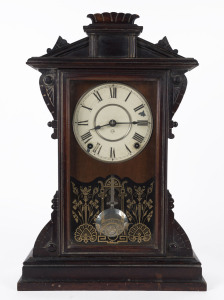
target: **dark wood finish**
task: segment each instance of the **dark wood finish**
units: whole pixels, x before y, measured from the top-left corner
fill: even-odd
[[[52,138],[58,139],[59,169],[59,182],[58,189],[52,201],[53,211],[49,222],[40,233],[30,254],[24,263],[22,276],[18,284],[18,290],[161,290],[206,290],[206,284],[202,276],[201,264],[193,252],[189,238],[175,219],[173,211],[174,201],[167,188],[167,150],[168,138],[174,138],[173,130],[178,124],[172,119],[180,104],[187,86],[187,80],[184,74],[198,65],[196,59],[180,57],[177,50],[171,47],[166,37],[154,44],[137,37],[143,28],[134,24],[137,15],[117,13],[89,14],[93,24],[84,27],[88,37],[70,44],[60,36],[52,49],[48,49],[46,55],[29,59],[26,63],[41,72],[40,87],[44,100],[53,118],[48,124],[53,130]],[[155,234],[149,247],[140,244],[135,246],[119,245],[100,246],[96,245],[82,245],[72,248],[69,242],[71,208],[70,181],[71,177],[84,183],[90,182],[100,176],[104,178],[113,173],[121,178],[128,177],[137,184],[145,182],[151,178],[155,178]],[[143,94],[151,106],[154,122],[154,128],[150,142],[140,154],[129,161],[112,165],[103,163],[86,156],[76,142],[71,126],[71,121],[75,106],[82,94],[95,85],[114,81],[124,83],[135,88]],[[106,48],[105,43],[111,46]]]
[[[52,259],[52,260],[33,258],[29,256],[23,268],[23,276],[18,283],[18,290],[113,290],[181,290],[206,291],[206,284],[201,274],[201,264],[195,256],[183,259],[175,258],[143,258],[139,259],[137,264],[132,260],[130,260],[126,257],[112,259],[104,258],[86,259],[82,257],[77,259],[71,258]]]
[[[155,58],[151,57],[147,58],[146,57],[133,59],[121,59],[89,58],[79,58],[70,56],[72,57],[64,57],[66,58],[59,57],[55,58],[54,56],[50,57],[45,56],[38,58],[33,58],[28,60],[27,64],[39,70],[46,68],[71,69],[95,69],[95,63],[97,62],[100,68],[105,70],[108,69],[130,69],[131,66],[134,69],[157,70],[161,70],[172,69],[179,70],[181,74],[189,71],[198,66],[197,60],[191,58],[187,59],[181,58],[169,58],[165,57],[159,58]]]
[[[88,26],[84,26],[84,31],[88,34],[89,38],[89,57],[122,57],[131,58],[137,56],[136,41],[137,37],[142,31],[143,27],[134,24],[135,19],[139,17],[139,16],[135,14],[133,15],[129,14],[118,13],[114,13],[90,14],[87,16],[94,22]]]
[[[46,104],[54,119],[50,122],[48,122],[48,126],[53,128],[54,132],[51,136],[53,139],[57,139],[57,109],[56,96],[55,98],[56,93],[56,89],[57,87],[55,83],[56,83],[56,71],[54,70],[44,70],[43,72],[42,70],[42,75],[40,78],[39,83],[41,92],[44,100]]]
[[[61,189],[59,189],[61,202],[64,209],[62,218],[64,221],[64,227],[62,226],[61,230],[63,245],[60,245],[63,255],[70,254],[74,254],[74,250],[67,248],[67,241],[70,237],[70,230],[68,226],[70,219],[70,176],[75,177],[78,181],[89,182],[99,176],[106,177],[111,174],[115,174],[122,178],[129,177],[137,183],[145,182],[150,178],[156,176],[156,202],[155,210],[156,218],[155,222],[156,238],[155,245],[153,250],[138,247],[116,246],[95,246],[77,247],[76,253],[79,252],[88,254],[90,252],[99,255],[106,253],[109,255],[117,255],[117,253],[133,254],[146,253],[143,255],[161,254],[165,253],[165,233],[164,229],[165,221],[164,217],[166,181],[165,172],[165,168],[160,167],[164,164],[164,158],[167,152],[167,136],[168,132],[166,128],[167,116],[164,112],[168,101],[166,92],[168,79],[167,81],[167,71],[150,72],[131,70],[123,72],[121,70],[119,75],[111,69],[108,73],[104,70],[101,70],[96,62],[94,71],[79,70],[78,72],[60,72],[59,79],[61,83],[61,93],[63,96],[60,100],[59,112],[64,112],[61,116],[61,125],[59,142],[61,145],[61,153],[60,162],[66,161],[66,165],[62,164],[60,173]],[[154,127],[152,140],[144,150],[135,158],[123,163],[113,164],[107,164],[94,160],[86,155],[78,145],[74,137],[71,126],[71,122],[75,106],[81,95],[95,85],[102,83],[102,78],[106,82],[115,81],[127,84],[139,90],[148,100],[154,116]],[[73,88],[71,93],[71,84]],[[78,80],[75,84],[75,79]]]
[[[133,291],[137,290],[148,291],[154,290],[152,291],[207,291],[206,283],[204,279],[198,281],[196,280],[192,282],[183,282],[179,280],[170,282],[162,281],[158,280],[157,282],[155,281],[121,281],[111,282],[113,281],[102,281],[96,282],[90,281],[82,282],[84,281],[62,282],[64,281],[56,282],[58,281],[46,282],[39,282],[35,281],[31,282],[25,282],[21,279],[18,283],[18,291],[36,291],[43,290],[47,291],[74,290],[88,290],[92,291],[97,290],[108,290]]]

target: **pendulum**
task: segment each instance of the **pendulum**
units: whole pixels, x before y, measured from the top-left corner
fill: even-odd
[[[96,228],[99,233],[109,237],[115,237],[121,234],[128,226],[128,221],[127,217],[123,211],[114,207],[117,202],[115,202],[115,194],[114,181],[114,177],[115,176],[111,175],[111,179],[110,198],[110,202],[107,203],[110,204],[110,208],[103,211],[99,214],[96,220]]]

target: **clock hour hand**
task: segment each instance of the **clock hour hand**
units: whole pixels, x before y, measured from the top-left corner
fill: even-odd
[[[98,125],[91,129],[89,130],[97,130],[102,128],[103,127],[110,125],[109,122],[108,124],[102,125]]]

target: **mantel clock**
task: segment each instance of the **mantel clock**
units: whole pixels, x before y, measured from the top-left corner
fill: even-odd
[[[41,72],[40,83],[40,90],[54,120],[47,124],[53,128],[52,139],[58,139],[58,189],[53,199],[51,220],[41,231],[30,254],[24,262],[22,276],[18,284],[18,290],[206,290],[206,284],[202,276],[201,264],[192,249],[190,241],[183,229],[176,221],[172,210],[174,201],[167,187],[167,159],[168,139],[174,138],[172,131],[178,124],[172,119],[181,102],[187,85],[187,80],[184,74],[199,65],[195,59],[179,56],[177,50],[173,50],[165,36],[156,45],[138,37],[143,28],[135,24],[136,14],[113,13],[89,14],[92,24],[83,27],[88,37],[70,44],[59,36],[54,48],[48,49],[46,55],[30,58],[26,63]]]

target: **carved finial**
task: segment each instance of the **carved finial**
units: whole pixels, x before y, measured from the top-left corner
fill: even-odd
[[[65,39],[64,39],[60,36],[59,36],[53,48],[52,49],[50,48],[47,49],[47,53],[49,54],[53,51],[61,48],[65,46],[69,45]]]
[[[157,44],[156,45],[160,47],[165,49],[166,50],[173,52],[175,54],[179,53],[178,52],[178,50],[176,49],[172,49],[172,48],[169,43],[167,38],[166,35],[163,39],[159,40]]]
[[[126,14],[122,13],[110,12],[112,13],[106,12],[103,13],[89,14],[86,16],[92,20],[92,24],[101,23],[105,23],[110,24],[108,23],[129,24],[134,24],[135,20],[140,17],[138,16],[140,15],[127,13]]]

